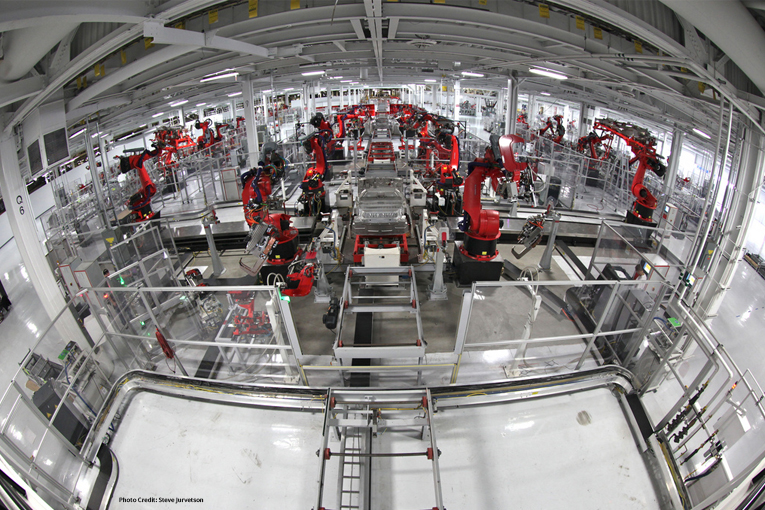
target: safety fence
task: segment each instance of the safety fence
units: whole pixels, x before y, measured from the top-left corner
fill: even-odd
[[[81,291],[94,316],[86,325],[91,341],[68,342],[72,337],[63,333],[62,316],[50,326],[29,354],[0,403],[0,439],[18,471],[60,508],[71,508],[80,495],[76,480],[90,468],[95,452],[89,438],[109,387],[129,370],[139,369],[218,382],[338,386],[357,372],[368,373],[379,387],[437,386],[565,374],[614,363],[632,370],[656,431],[664,430],[672,441],[679,436],[673,454],[693,485],[705,486],[719,477],[693,478],[717,459],[689,453],[713,446],[723,434],[741,455],[725,486],[747,470],[762,449],[753,449],[751,440],[759,434],[763,395],[748,372],[741,373],[709,331],[683,306],[666,300],[672,286],[662,278],[649,280],[557,282],[524,281],[475,283],[463,296],[454,346],[450,351],[426,353],[424,360],[388,360],[362,367],[343,365],[331,355],[313,356],[302,351],[289,302],[274,287],[210,287],[152,286],[172,280],[172,263],[160,252],[109,276],[107,285]],[[738,408],[749,417],[751,427],[739,439],[722,432],[718,419],[739,420]],[[703,398],[690,401],[702,385]]]

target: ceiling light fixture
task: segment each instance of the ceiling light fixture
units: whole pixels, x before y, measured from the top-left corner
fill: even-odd
[[[243,94],[242,93],[240,90],[239,92],[237,92],[231,93],[226,96],[230,97],[235,97]]]
[[[693,132],[707,139],[711,140],[712,138],[711,136],[703,132],[696,128],[692,128]]]
[[[304,76],[310,76],[321,75],[325,73],[325,71],[308,71],[310,72],[306,72],[300,73]]]
[[[84,128],[80,130],[69,136],[69,139],[72,139],[85,132],[86,130],[86,128]]]
[[[161,116],[165,114],[164,112],[162,112],[152,115],[152,118],[156,118]]]
[[[540,68],[531,68],[529,71],[534,74],[535,74],[551,78],[560,80],[564,80],[569,77],[564,74],[560,73],[546,69]]]
[[[233,73],[228,73],[215,75],[207,77],[201,79],[200,82],[201,83],[217,80],[222,79],[233,77],[236,77],[240,74],[237,72],[231,72]]]
[[[295,89],[291,87],[289,88],[285,88],[284,90],[285,92],[290,91]]]
[[[98,132],[97,132],[93,134],[92,133],[91,138],[95,138],[101,134]]]
[[[182,99],[184,100],[181,100],[169,103],[169,106],[174,107],[182,105],[188,103],[188,100]]]
[[[344,77],[340,76],[335,76],[337,77],[330,77],[327,79],[336,80],[340,80]]]
[[[551,94],[547,92],[540,92],[540,95],[545,96],[551,96]]]
[[[272,89],[269,89],[261,91],[265,94],[273,92],[272,91]]]
[[[430,83],[435,83],[438,81],[434,79],[426,79],[423,81]]]
[[[207,105],[207,103],[199,103],[194,106],[198,107],[201,107]]]
[[[482,77],[486,76],[484,74],[466,71],[462,71],[461,73],[463,76],[474,77]]]
[[[351,80],[341,80],[341,83],[350,83],[353,81]]]

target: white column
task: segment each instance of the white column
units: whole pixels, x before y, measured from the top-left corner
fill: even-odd
[[[93,140],[92,135],[95,134],[98,136],[98,131],[93,132],[89,123],[88,122],[85,135],[86,151],[92,182],[93,189],[98,203],[98,207],[99,217],[104,227],[108,225],[108,216],[105,209],[105,203],[104,196],[98,172],[98,168],[93,146]]]
[[[3,195],[11,229],[27,273],[50,320],[54,320],[58,314],[67,305],[46,259],[37,231],[35,217],[25,183],[20,172],[14,139],[11,135],[2,133],[0,137],[0,189]],[[86,339],[70,311],[65,311],[57,322],[56,328],[65,342],[71,340],[77,341],[81,348],[86,348]]]
[[[508,78],[507,99],[507,110],[505,114],[505,134],[516,134],[516,129],[517,107],[518,101],[517,78]],[[528,122],[532,122],[530,118]]]
[[[679,162],[685,135],[685,133],[676,127],[673,131],[672,139],[671,152],[668,163],[666,173],[664,177],[664,183],[663,192],[666,196],[668,201],[670,200],[673,190],[679,166]]]
[[[248,169],[253,167],[259,162],[259,143],[257,131],[257,125],[254,107],[254,97],[251,79],[247,74],[243,79],[242,86],[246,134],[248,149]]]
[[[459,111],[459,105],[461,97],[461,84],[459,79],[454,82],[454,116],[456,120]]]

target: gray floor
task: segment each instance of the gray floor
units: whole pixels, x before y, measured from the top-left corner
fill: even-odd
[[[723,300],[717,316],[711,323],[711,328],[716,337],[725,347],[742,370],[749,369],[762,386],[765,382],[765,334],[765,279],[761,276],[746,262],[742,260],[739,264],[730,289]]]

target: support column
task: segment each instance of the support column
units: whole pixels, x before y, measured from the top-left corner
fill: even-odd
[[[516,130],[517,107],[518,101],[518,82],[516,78],[508,78],[507,97],[507,110],[505,113],[505,134],[515,134]]]
[[[3,133],[0,137],[0,189],[4,198],[10,225],[20,254],[26,270],[44,309],[51,321],[55,319],[58,314],[67,305],[46,259],[35,225],[35,217],[25,183],[22,179],[17,159],[16,146],[12,135]],[[86,343],[85,337],[70,311],[65,311],[55,325],[64,341],[74,340],[84,348]]]
[[[88,122],[86,130],[85,138],[87,158],[93,185],[93,188],[98,204],[99,219],[105,228],[108,224],[108,216],[105,207],[105,202],[104,195],[98,173],[97,161],[94,152],[92,135],[94,134],[98,137],[99,135],[97,131],[93,133],[90,125]]]
[[[461,97],[461,84],[459,79],[454,82],[454,97],[453,101],[454,109],[454,117],[457,118],[459,110],[459,104]]]
[[[108,195],[115,224],[118,222],[115,209],[117,205],[114,201],[111,191],[111,187],[108,180],[110,162],[108,156],[106,144],[102,135],[99,135],[98,140],[102,164],[102,168],[104,172],[106,188],[106,195]]]
[[[738,264],[742,257],[748,229],[752,223],[762,181],[765,174],[765,154],[763,150],[763,135],[747,120],[736,183],[729,213],[722,218],[723,223],[720,229],[722,233],[715,255],[719,260],[717,264],[713,264],[710,272],[703,281],[704,285],[697,299],[697,309],[703,319],[709,320],[716,316],[723,298],[733,279]]]
[[[575,140],[576,142],[580,138],[588,134],[585,125],[586,118],[585,111],[588,107],[588,106],[581,102],[580,106],[580,110],[578,124],[578,135]]]
[[[253,168],[259,162],[259,143],[257,131],[257,125],[254,107],[254,97],[251,78],[247,74],[242,81],[242,94],[244,106],[244,112],[247,144],[248,148],[247,159],[247,168]]]
[[[670,201],[674,189],[674,185],[678,171],[680,158],[685,135],[685,133],[679,129],[675,127],[673,134],[670,157],[668,163],[667,170],[664,177],[664,183],[663,192],[666,198],[666,201]]]

